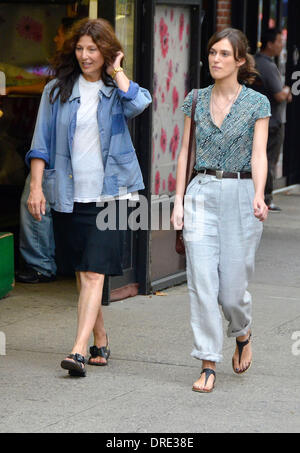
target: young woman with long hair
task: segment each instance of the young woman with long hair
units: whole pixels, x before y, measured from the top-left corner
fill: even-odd
[[[111,225],[107,229],[99,228],[98,217],[108,205],[118,214],[120,200],[130,198],[144,187],[141,171],[129,132],[126,120],[140,114],[152,102],[149,92],[127,78],[122,67],[124,55],[122,47],[109,23],[101,19],[84,19],[74,25],[63,46],[53,59],[55,78],[44,88],[31,148],[25,158],[31,169],[31,188],[28,204],[29,211],[38,221],[45,212],[45,198],[52,206],[55,240],[57,253],[67,253],[73,265],[79,284],[78,320],[77,335],[71,354],[61,363],[62,368],[67,369],[71,375],[86,376],[85,360],[90,334],[94,332],[94,346],[90,348],[89,365],[105,366],[110,353],[101,307],[102,293],[105,275],[121,275],[121,243],[118,225]],[[45,195],[41,189],[44,177]]]
[[[184,207],[183,202],[193,95],[193,90],[186,98],[182,108],[186,116],[182,146],[178,161],[176,197],[172,219],[175,230],[184,227],[184,238],[186,247],[188,287],[191,307],[191,322],[194,338],[193,357],[203,361],[202,375],[193,385],[193,391],[207,393],[213,390],[216,377],[216,364],[222,360],[223,331],[219,304],[228,322],[228,336],[236,338],[236,348],[232,360],[233,370],[238,374],[246,373],[252,362],[251,340],[252,307],[251,296],[247,289],[254,267],[255,253],[262,235],[262,222],[266,220],[268,211],[264,201],[264,190],[267,173],[267,161],[266,152],[270,106],[268,98],[245,86],[253,81],[256,73],[252,56],[248,52],[248,41],[244,34],[238,30],[229,28],[217,33],[208,42],[209,66],[214,84],[198,91],[195,114],[196,136],[195,176],[187,188]]]

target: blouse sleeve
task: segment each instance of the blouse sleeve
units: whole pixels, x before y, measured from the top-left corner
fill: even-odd
[[[270,103],[267,97],[263,95],[258,101],[257,105],[256,116],[256,120],[268,117],[271,117],[271,108]]]
[[[193,100],[193,89],[186,97],[181,107],[181,109],[184,113],[186,115],[190,117],[191,117],[192,108]]]

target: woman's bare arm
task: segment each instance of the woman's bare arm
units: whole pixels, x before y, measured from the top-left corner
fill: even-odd
[[[185,190],[187,161],[188,159],[189,139],[190,135],[191,120],[192,119],[185,115],[184,130],[182,144],[178,159],[176,179],[176,192],[174,208],[171,220],[176,230],[183,228],[183,199]]]
[[[262,221],[266,220],[268,212],[268,209],[264,201],[264,193],[267,176],[268,165],[267,156],[268,128],[269,122],[269,118],[258,119],[255,126],[253,145],[252,158],[251,164],[252,168],[252,175],[255,189],[254,210],[254,214],[258,219]]]
[[[46,201],[42,190],[42,186],[43,174],[45,166],[45,161],[41,159],[33,158],[31,161],[31,172],[30,193],[27,204],[29,211],[34,218],[39,221],[42,219],[41,215],[45,215]]]

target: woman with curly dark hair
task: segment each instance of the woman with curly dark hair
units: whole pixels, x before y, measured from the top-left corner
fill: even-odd
[[[214,84],[195,93],[196,106],[194,114],[196,142],[195,170],[196,174],[187,188],[184,207],[183,206],[189,139],[194,92],[189,93],[184,102],[182,109],[186,116],[183,141],[178,161],[176,197],[172,218],[175,229],[181,229],[184,223],[184,237],[187,259],[187,272],[191,309],[191,324],[194,336],[193,357],[203,362],[201,377],[192,385],[195,392],[208,393],[214,389],[216,364],[222,361],[223,332],[222,319],[219,309],[220,304],[228,324],[228,336],[236,338],[236,348],[231,362],[235,373],[244,374],[252,364],[251,337],[252,311],[251,295],[247,290],[249,281],[254,269],[255,255],[262,233],[262,223],[267,217],[268,209],[264,201],[264,190],[267,173],[267,161],[266,152],[270,106],[268,98],[245,86],[253,81],[256,73],[253,57],[248,53],[248,40],[241,31],[229,28],[215,34],[208,43],[209,67]]]
[[[110,352],[101,307],[102,294],[105,275],[121,275],[121,244],[118,226],[119,203],[133,197],[144,187],[141,171],[129,132],[126,120],[140,114],[152,102],[149,92],[127,78],[122,67],[123,49],[109,23],[101,19],[83,19],[73,27],[62,48],[56,55],[52,62],[56,78],[46,86],[43,93],[31,148],[25,158],[31,169],[31,189],[27,207],[35,219],[40,220],[45,211],[45,198],[51,204],[57,253],[69,253],[79,283],[78,324],[76,339],[71,353],[60,365],[72,375],[86,376],[85,359],[90,334],[94,332],[94,346],[90,348],[89,365],[106,366]],[[105,229],[99,225],[98,219],[104,211],[112,209],[118,222]],[[45,196],[42,190],[42,179],[44,175]]]

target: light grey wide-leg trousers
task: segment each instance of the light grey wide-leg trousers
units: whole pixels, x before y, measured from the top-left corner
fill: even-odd
[[[186,248],[188,289],[190,298],[191,316],[191,322],[194,338],[194,349],[192,354],[194,358],[216,362],[222,361],[223,334],[222,316],[218,305],[221,306],[225,317],[229,324],[227,333],[229,337],[236,337],[246,335],[250,328],[252,319],[252,301],[251,296],[247,289],[249,280],[254,271],[255,256],[261,237],[263,228],[262,223],[254,217],[253,203],[255,191],[252,179],[219,179],[214,176],[198,174],[188,186],[185,199],[184,226],[184,239]]]

